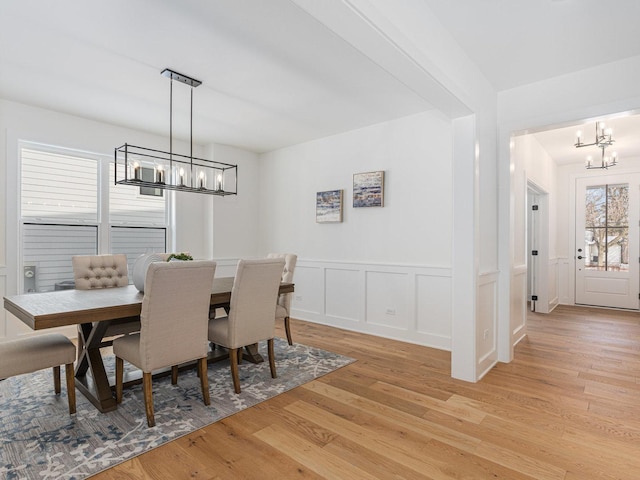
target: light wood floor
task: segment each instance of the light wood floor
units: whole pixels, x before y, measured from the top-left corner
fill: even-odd
[[[450,353],[292,320],[293,340],[358,358],[358,362],[147,453],[92,478],[96,480],[131,479],[401,479],[532,479],[541,480],[640,479],[640,314],[560,306],[551,315],[529,314],[529,335],[518,345],[513,363],[497,365],[480,383],[472,384],[450,379]]]

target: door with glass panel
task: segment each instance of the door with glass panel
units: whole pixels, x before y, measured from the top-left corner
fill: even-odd
[[[629,309],[639,309],[639,243],[638,239],[639,213],[639,192],[640,178],[635,175],[612,175],[591,179],[577,179],[576,192],[576,237],[575,244],[576,274],[575,288],[576,304]]]

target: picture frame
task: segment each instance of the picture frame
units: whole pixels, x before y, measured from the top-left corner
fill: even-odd
[[[339,223],[343,221],[343,190],[334,190],[319,192],[316,195],[316,223]]]
[[[353,175],[353,208],[372,207],[384,207],[384,181],[385,171],[373,171],[369,172],[358,173]]]

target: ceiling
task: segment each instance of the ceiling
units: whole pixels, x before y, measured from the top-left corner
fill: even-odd
[[[584,147],[578,148],[574,147],[577,132],[581,131],[583,135],[582,143],[593,143],[595,139],[596,119],[590,121],[582,122],[560,128],[555,128],[533,134],[545,150],[558,165],[564,165],[576,163],[584,164],[588,155],[593,157],[593,164],[601,162],[601,150],[597,147]],[[640,114],[626,114],[597,119],[605,123],[606,127],[612,129],[615,142],[612,146],[606,149],[606,155],[616,152],[619,158],[618,164],[622,166],[632,161],[637,163],[640,158]]]
[[[114,124],[168,136],[169,112],[169,81],[159,73],[166,67],[203,81],[194,91],[194,141],[200,143],[218,142],[263,152],[432,109],[431,99],[389,71],[306,11],[294,0],[111,0],[102,3],[83,0],[1,0],[0,11],[0,97]],[[640,1],[616,0],[615,9],[595,0],[455,0],[419,0],[426,4],[498,91],[630,56],[640,55],[635,23],[640,16]],[[177,83],[174,89],[174,136],[188,138],[189,88]]]
[[[637,26],[640,15],[640,3],[636,0],[617,0],[607,2],[596,0],[423,0],[496,89],[500,91],[598,65],[640,55],[640,43],[638,39]]]

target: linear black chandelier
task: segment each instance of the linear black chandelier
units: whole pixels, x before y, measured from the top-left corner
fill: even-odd
[[[161,75],[170,78],[169,152],[127,144],[115,148],[115,183],[140,187],[141,191],[172,190],[222,196],[237,194],[237,165],[230,164],[199,158],[193,156],[193,89],[203,83],[198,80],[168,69],[162,70]],[[190,155],[173,153],[173,80],[190,86]]]
[[[607,169],[610,167],[617,165],[617,161],[618,157],[616,152],[612,152],[611,156],[606,156],[605,151],[607,147],[612,146],[615,141],[612,137],[612,128],[606,128],[605,122],[597,122],[594,142],[586,144],[582,142],[582,132],[578,131],[576,135],[577,139],[574,145],[576,148],[589,147],[594,146],[601,149],[601,160],[600,164],[593,164],[593,160],[592,156],[587,156],[585,163],[586,169]]]

